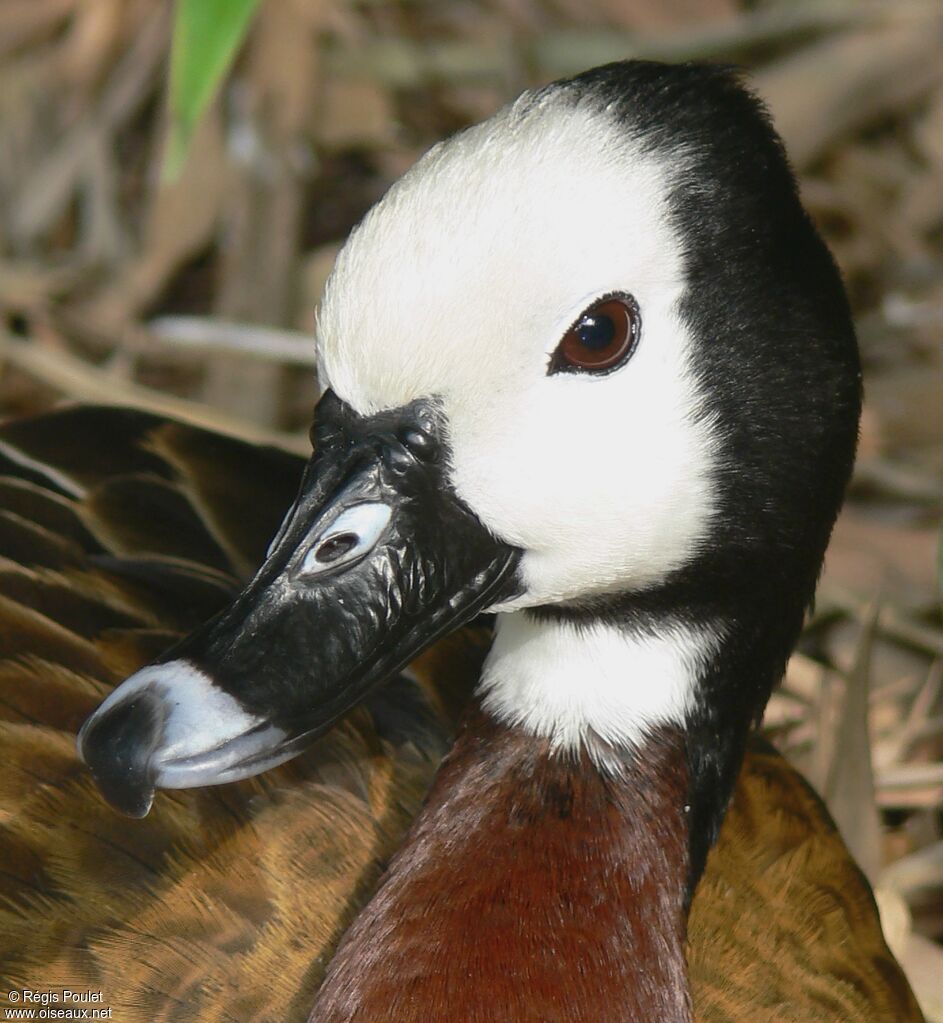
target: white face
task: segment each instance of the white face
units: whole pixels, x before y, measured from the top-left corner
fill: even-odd
[[[431,150],[376,206],[347,243],[332,274],[319,317],[319,354],[322,382],[363,415],[400,406],[419,397],[440,397],[448,424],[454,488],[496,536],[525,550],[521,568],[527,591],[514,608],[654,584],[692,559],[707,530],[715,502],[711,479],[718,448],[709,422],[697,415],[701,402],[690,366],[691,342],[677,309],[684,287],[681,246],[669,219],[665,195],[679,165],[647,153],[604,113],[553,94],[535,103],[528,96],[496,117]],[[583,309],[613,291],[633,294],[640,311],[642,336],[627,363],[609,374],[547,373],[550,356]]]

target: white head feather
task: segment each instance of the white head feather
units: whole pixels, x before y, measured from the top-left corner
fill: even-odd
[[[319,358],[323,377],[340,397],[364,415],[435,395],[446,413],[455,491],[497,536],[524,549],[525,606],[652,584],[690,560],[707,529],[714,504],[710,481],[716,446],[690,368],[690,340],[677,308],[684,287],[681,243],[670,221],[665,197],[677,168],[647,150],[600,107],[554,93],[524,97],[491,119],[432,149],[393,187],[353,234],[336,263],[319,317]],[[642,326],[639,347],[627,364],[609,375],[547,374],[548,360],[565,332],[591,302],[611,292],[629,292],[639,304]]]

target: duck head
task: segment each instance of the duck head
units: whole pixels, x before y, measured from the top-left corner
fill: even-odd
[[[328,283],[318,321],[319,366],[327,391],[315,411],[314,451],[297,498],[258,573],[232,606],[175,649],[122,684],[84,725],[78,747],[106,795],[126,813],[146,813],[155,787],[202,785],[247,776],[286,759],[437,637],[485,609],[499,612],[496,640],[480,684],[483,706],[492,716],[547,737],[562,753],[584,748],[603,766],[612,747],[640,749],[651,730],[668,723],[684,731],[692,796],[695,871],[720,821],[750,723],[758,719],[798,634],[853,460],[861,385],[854,334],[838,272],[800,203],[782,146],[761,106],[726,69],[630,62],[612,65],[530,92],[489,120],[433,148],[393,187],[348,239]]]

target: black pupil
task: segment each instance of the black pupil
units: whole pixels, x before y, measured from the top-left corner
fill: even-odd
[[[609,346],[613,341],[616,335],[616,327],[611,317],[597,314],[584,316],[577,325],[576,332],[582,345],[590,350],[602,350]]]

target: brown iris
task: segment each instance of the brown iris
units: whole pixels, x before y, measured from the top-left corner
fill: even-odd
[[[566,333],[552,356],[548,372],[583,372],[598,373],[615,369],[631,355],[637,344],[640,326],[638,306],[632,297],[628,295],[601,299],[586,309]]]

